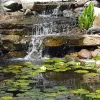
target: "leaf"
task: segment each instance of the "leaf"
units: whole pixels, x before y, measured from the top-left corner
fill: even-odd
[[[82,29],[86,29],[90,28],[93,24],[94,18],[94,6],[92,2],[91,2],[86,9],[85,7],[81,15],[79,16],[78,21],[79,28],[82,30]]]
[[[87,94],[86,97],[90,97],[94,99],[100,99],[100,93],[89,93],[91,94]]]
[[[81,74],[85,73],[88,73],[90,71],[84,70],[75,70],[77,71],[73,71],[77,73],[83,73]]]
[[[85,94],[89,93],[89,91],[84,89],[79,89],[75,90],[71,90],[70,93],[77,94]]]
[[[94,60],[100,60],[100,56],[95,56],[97,57],[93,57]]]

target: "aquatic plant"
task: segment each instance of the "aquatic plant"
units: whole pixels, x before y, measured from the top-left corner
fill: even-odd
[[[75,94],[88,94],[90,92],[88,90],[84,89],[77,89],[75,90],[71,90],[70,93]]]
[[[95,18],[94,13],[94,4],[91,2],[86,9],[85,7],[81,15],[79,16],[78,21],[78,25],[80,29],[86,29],[90,28],[93,24],[94,18]]]
[[[5,79],[0,86],[0,100],[2,96],[3,97],[10,96],[12,97],[14,92],[15,94],[18,90],[19,92],[16,97],[12,98],[15,100],[23,100],[21,99],[28,100],[54,100],[58,98],[65,98],[65,99],[70,97],[70,100],[78,100],[78,96],[76,96],[78,94],[83,95],[89,94],[89,92],[86,88],[84,89],[80,89],[73,90],[71,91],[64,86],[57,86],[47,87],[40,89],[42,88],[36,88],[35,90],[34,85],[36,84],[40,84],[37,82],[39,82],[36,75],[39,75],[42,71],[42,73],[48,71],[48,70],[53,72],[54,71],[63,73],[61,72],[63,71],[72,70],[74,72],[81,74],[83,74],[88,77],[93,76],[99,75],[95,70],[94,68],[95,64],[87,64],[83,66],[82,66],[80,62],[72,61],[68,62],[63,59],[58,58],[54,58],[50,59],[44,60],[44,64],[41,66],[33,65],[31,62],[27,62],[16,65],[13,65],[13,64],[3,68],[1,66],[1,72],[6,73],[14,73],[10,75],[14,75],[9,79]],[[94,70],[92,71],[96,73],[89,73],[92,72],[88,70]],[[97,90],[96,93],[99,93],[99,90]],[[70,95],[72,94],[76,94],[76,95]],[[91,98],[89,97],[88,97],[86,98]],[[81,88],[83,88],[82,86]],[[84,98],[83,100],[85,100]]]
[[[96,99],[94,100],[100,100],[100,93],[90,93],[86,95],[86,97],[91,98],[92,98],[92,100]]]
[[[0,98],[0,100],[14,100],[13,97],[9,96],[4,96]]]
[[[90,71],[86,70],[77,70],[73,72],[84,74],[84,73],[88,73]]]

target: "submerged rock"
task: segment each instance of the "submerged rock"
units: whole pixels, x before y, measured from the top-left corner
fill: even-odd
[[[64,57],[67,62],[72,61],[80,62],[79,61],[81,60],[77,57],[76,57],[69,55],[67,55]]]
[[[78,52],[78,55],[81,59],[82,58],[88,59],[92,57],[92,55],[90,51],[86,49],[82,49],[82,50]]]

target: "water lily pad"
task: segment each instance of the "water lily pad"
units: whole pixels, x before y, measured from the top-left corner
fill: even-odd
[[[55,98],[53,97],[46,97],[42,100],[55,100]]]
[[[23,65],[27,66],[27,67],[31,65],[34,65],[30,62],[24,62]]]
[[[77,65],[77,62],[73,61],[69,61],[71,62],[66,63],[71,66],[72,65]]]
[[[18,70],[23,67],[19,65],[9,65],[8,68],[10,70],[14,70],[12,69],[16,70]]]
[[[100,93],[90,93],[85,96],[88,97],[89,97],[93,99],[100,99]]]
[[[44,91],[46,93],[53,93],[58,91],[54,91],[56,90],[52,88],[45,88]]]
[[[1,97],[1,100],[13,100],[13,97],[11,96],[5,96]]]
[[[7,91],[11,92],[19,90],[16,88],[8,88]]]
[[[86,73],[85,76],[96,76],[100,74],[97,73]]]
[[[74,72],[79,73],[83,73],[81,74],[85,73],[88,73],[90,71],[86,70],[77,70]]]
[[[100,56],[95,56],[97,57],[93,57],[94,60],[100,60]]]
[[[46,59],[42,61],[45,63],[54,63],[54,60],[52,59]]]
[[[67,91],[67,88],[64,86],[57,86],[53,88],[56,89],[58,91]]]
[[[55,97],[59,94],[55,93],[46,93],[43,95],[50,97]]]
[[[96,89],[96,93],[100,93],[100,92],[99,88],[97,91]]]
[[[89,93],[89,91],[84,89],[79,89],[75,90],[71,90],[70,93],[75,94],[85,94]]]

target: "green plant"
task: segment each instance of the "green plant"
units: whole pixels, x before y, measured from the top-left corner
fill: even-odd
[[[93,24],[94,18],[95,18],[94,13],[94,4],[92,2],[87,6],[89,7],[84,8],[83,13],[79,16],[78,21],[78,25],[80,28],[81,29],[86,29],[90,28]]]

